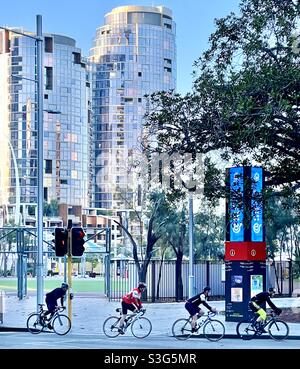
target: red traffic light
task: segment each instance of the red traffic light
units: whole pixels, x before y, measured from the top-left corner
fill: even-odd
[[[71,254],[74,256],[82,256],[82,255],[85,250],[84,246],[85,240],[84,241],[85,234],[82,228],[80,227],[75,227],[71,229],[72,235],[72,243]]]
[[[66,255],[68,252],[68,247],[67,243],[68,237],[68,233],[66,229],[57,227],[56,229],[55,227],[55,252],[56,256],[60,257]]]

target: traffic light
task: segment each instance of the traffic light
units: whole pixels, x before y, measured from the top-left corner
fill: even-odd
[[[66,255],[68,252],[67,239],[68,241],[68,232],[65,228],[61,228],[57,227],[56,229],[55,227],[55,234],[54,232],[55,238],[55,252],[56,256],[60,257]]]
[[[83,253],[85,249],[83,245],[84,245],[85,241],[83,238],[84,238],[85,234],[82,228],[80,227],[74,227],[76,228],[72,228],[71,233],[72,231],[72,245],[71,254],[74,256],[82,256]]]

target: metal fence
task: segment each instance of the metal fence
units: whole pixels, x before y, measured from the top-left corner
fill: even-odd
[[[150,262],[147,273],[147,301],[151,302],[162,301],[176,301],[176,280],[175,276],[176,265],[176,261],[162,261],[156,260]],[[110,260],[110,283],[111,289],[108,299],[118,301],[126,293],[136,286],[139,280],[136,266],[133,260]],[[202,290],[204,286],[209,285],[211,288],[211,296],[225,296],[225,285],[224,264],[220,262],[202,261],[195,261],[193,269],[193,274],[195,278],[195,294]],[[189,263],[183,260],[182,267],[182,272],[183,294],[182,299],[184,300],[188,297]]]
[[[176,261],[160,261],[156,260],[149,263],[147,274],[147,302],[179,301],[176,298],[176,280],[175,275]],[[278,262],[272,263],[267,260],[266,277],[266,283],[267,287],[274,286],[278,295],[289,296],[300,295],[300,277],[294,272],[299,269],[295,262],[289,261]],[[225,298],[225,265],[223,262],[203,261],[195,261],[193,268],[195,294],[199,292],[204,286],[209,285],[211,288],[211,295],[215,298]],[[137,286],[139,280],[137,269],[133,260],[122,259],[120,260],[110,260],[110,289],[108,294],[109,300],[119,301],[125,293]],[[189,263],[183,260],[182,267],[182,274],[183,292],[182,301],[188,297],[189,269]]]
[[[4,227],[0,229],[0,277],[17,277],[17,294],[19,299],[23,299],[27,294],[27,279],[28,275],[36,277],[37,255],[37,229],[34,227]],[[85,256],[89,254],[105,256],[104,268],[107,268],[109,250],[111,246],[111,233],[110,228],[98,228],[84,228],[87,233],[88,240],[94,239],[98,234],[102,233],[102,248],[98,247],[96,243],[94,248],[89,245],[85,248],[92,250],[84,253],[83,257],[74,257],[80,261],[85,260]],[[66,279],[66,257],[56,257],[53,243],[55,227],[43,227],[43,249],[44,271],[44,276],[48,276],[48,262],[61,260],[64,265],[64,276]],[[108,295],[109,287],[109,274],[106,273],[104,283],[104,293]]]
[[[274,287],[279,295],[287,296],[300,295],[300,283],[299,262],[295,261],[274,261],[276,262],[271,262],[267,264],[267,269],[269,281],[268,285]]]

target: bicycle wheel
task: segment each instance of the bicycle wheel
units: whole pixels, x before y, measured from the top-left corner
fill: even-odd
[[[252,322],[247,321],[249,320],[246,320],[239,322],[236,328],[237,335],[244,340],[250,340],[256,336],[257,335],[257,331],[253,325],[252,326]]]
[[[36,313],[30,315],[27,320],[27,328],[30,333],[35,334],[39,334],[44,328],[43,320],[41,319],[40,314]]]
[[[213,319],[209,319],[204,326],[203,331],[204,334],[207,339],[211,341],[218,341],[223,338],[223,337],[225,333],[225,328],[222,322],[218,320]]]
[[[192,329],[191,322],[187,319],[182,318],[175,321],[172,326],[172,333],[175,338],[179,340],[185,340],[189,338],[190,337],[192,332],[191,331]]]
[[[134,337],[135,336],[137,338],[144,338],[148,336],[152,330],[152,325],[149,319],[144,317],[140,317],[139,319],[134,320],[134,321],[131,325],[131,331]]]
[[[120,334],[119,331],[118,331],[120,318],[115,316],[111,316],[104,321],[103,326],[103,331],[106,336],[110,338],[114,338],[118,336]]]
[[[287,338],[289,334],[289,329],[288,325],[284,322],[280,320],[274,320],[274,321],[270,323],[268,330],[270,336],[275,340],[283,340]]]
[[[71,322],[68,316],[62,314],[58,314],[54,319],[52,322],[53,329],[56,334],[60,335],[64,335],[68,333],[70,331],[71,327]]]

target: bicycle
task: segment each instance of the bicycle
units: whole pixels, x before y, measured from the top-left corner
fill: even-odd
[[[129,315],[127,317],[124,322],[124,326],[123,328],[124,334],[130,325],[131,329],[131,332],[135,338],[145,338],[151,333],[152,329],[152,325],[149,319],[143,316],[147,309],[140,309],[140,310]],[[122,309],[117,307],[116,312],[120,313],[120,317],[114,316],[108,317],[103,324],[103,331],[106,336],[110,338],[114,338],[120,335],[119,328],[119,324],[122,317]]]
[[[257,336],[261,336],[262,334],[267,333],[275,340],[283,340],[287,338],[289,334],[289,326],[283,321],[276,318],[276,314],[273,312],[269,313],[271,314],[267,314],[267,318],[265,322],[261,325],[256,321],[258,314],[255,314],[250,321],[249,320],[243,320],[239,322],[236,328],[237,335],[244,340],[250,340]],[[268,328],[268,332],[261,332],[266,329],[264,328]]]
[[[30,314],[27,320],[27,328],[30,333],[34,334],[38,334],[46,328],[53,330],[56,334],[61,335],[65,335],[70,331],[71,327],[71,322],[67,315],[61,314],[59,313],[65,309],[65,307],[57,307],[52,317],[48,320],[45,315],[45,311],[43,308],[44,304],[38,304],[40,308],[39,312]]]
[[[204,320],[197,324],[195,333],[199,333],[202,326],[203,328],[203,333],[206,338],[210,341],[216,342],[223,338],[225,331],[225,327],[222,322],[216,319],[211,319],[217,314],[214,312],[209,312]],[[172,333],[175,338],[179,340],[185,340],[189,338],[192,334],[192,315],[187,319],[182,318],[175,321],[172,326]],[[202,316],[198,315],[198,319]]]

